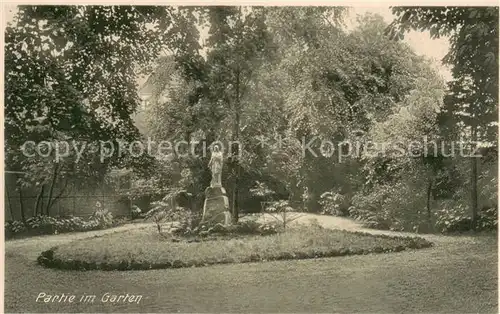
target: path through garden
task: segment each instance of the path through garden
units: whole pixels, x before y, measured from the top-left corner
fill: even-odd
[[[109,311],[128,312],[384,312],[388,313],[431,312],[457,312],[496,313],[498,305],[497,282],[497,237],[491,234],[472,236],[452,236],[430,235],[423,236],[436,243],[432,248],[398,253],[318,259],[213,266],[198,268],[121,272],[75,272],[45,269],[37,265],[35,259],[41,251],[60,243],[110,232],[121,232],[131,228],[153,228],[146,224],[133,224],[109,230],[75,234],[52,235],[6,242],[6,255],[5,312],[105,312]],[[79,295],[90,292],[98,297],[94,303],[43,304],[34,302],[41,291],[50,294],[62,293]],[[381,231],[363,229],[356,222],[340,218],[306,214],[298,222],[307,222],[314,218],[325,227],[381,233]],[[101,302],[101,296],[106,293],[119,294],[142,294],[143,298],[139,304]]]

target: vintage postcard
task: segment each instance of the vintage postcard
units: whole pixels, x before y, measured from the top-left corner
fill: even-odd
[[[3,129],[4,135],[3,192],[4,253],[3,306],[6,313],[140,312],[192,313],[498,313],[498,44],[499,4],[412,6],[383,3],[251,3],[127,4],[97,3],[19,4],[3,4]]]

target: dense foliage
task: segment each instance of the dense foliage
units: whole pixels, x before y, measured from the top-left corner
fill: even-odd
[[[498,24],[499,12],[498,7],[394,7],[393,11],[397,17],[388,29],[388,33],[401,37],[410,29],[429,30],[431,37],[449,36],[450,48],[442,62],[451,66],[453,78],[448,84],[447,94],[444,98],[444,106],[439,118],[439,127],[442,135],[449,140],[459,139],[468,143],[468,151],[474,154],[481,146],[480,158],[468,158],[469,166],[469,179],[463,183],[468,186],[458,198],[469,202],[472,228],[480,227],[482,216],[481,209],[497,208],[497,204],[491,204],[488,200],[490,196],[497,197],[495,192],[486,198],[479,192],[484,189],[492,191],[497,189],[496,177],[486,183],[481,179],[491,171],[497,172],[497,158],[492,162],[490,158],[485,158],[489,150],[496,154],[498,133],[497,125],[498,111]]]
[[[22,221],[7,221],[4,226],[6,238],[10,238],[22,235],[47,235],[71,232],[81,232],[105,229],[114,226],[118,224],[118,220],[114,219],[112,214],[106,210],[98,210],[88,217],[69,216],[61,217],[54,217],[43,215],[36,216],[28,218],[25,225]]]
[[[223,183],[227,190],[235,222],[242,212],[262,211],[268,202],[303,210],[355,217],[373,227],[400,230],[425,231],[496,227],[497,192],[496,119],[498,111],[498,8],[424,7],[394,7],[395,21],[388,26],[378,14],[359,16],[355,29],[347,30],[342,23],[348,8],[336,7],[266,7],[22,6],[15,23],[6,30],[6,164],[11,170],[26,170],[17,187],[36,187],[41,195],[49,191],[51,199],[54,183],[86,184],[103,179],[115,168],[130,170],[132,184],[120,192],[140,205],[147,218],[155,219],[159,231],[164,220],[199,216],[210,177],[208,147],[215,141],[240,143],[225,151]],[[148,140],[155,141],[186,141],[192,151],[171,151],[153,156],[110,155],[103,163],[92,150],[79,157],[74,150],[61,162],[56,162],[55,156],[24,158],[18,148],[26,141],[84,140],[102,150],[97,141]],[[451,48],[443,61],[452,67],[453,80],[446,85],[429,60],[416,54],[406,43],[399,41],[409,29],[429,30],[432,37],[449,36]],[[466,142],[468,154],[480,147],[481,158],[447,155],[441,150],[429,156],[424,153],[455,141]],[[138,113],[137,77],[146,73],[147,107]],[[51,203],[37,204],[37,212],[49,215]],[[381,147],[372,143],[399,143],[401,147]],[[133,122],[140,120],[140,133]],[[286,215],[288,210],[274,209]]]

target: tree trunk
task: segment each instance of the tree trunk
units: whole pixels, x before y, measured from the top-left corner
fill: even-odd
[[[45,211],[47,216],[50,216],[50,212],[49,212],[51,205],[51,201],[55,184],[57,177],[58,172],[59,164],[56,164],[56,165],[54,168],[51,185],[49,191],[47,206],[46,205]]]
[[[23,201],[23,197],[22,188],[20,188],[19,191],[20,202],[21,218],[24,225],[26,225],[26,219],[25,214]]]
[[[477,160],[475,157],[471,157],[471,203],[472,225],[472,230],[476,230],[478,214],[478,198],[477,193],[478,195],[477,186],[478,177],[477,170]]]
[[[44,189],[45,185],[42,185],[40,192],[38,195],[35,205],[33,215],[34,217],[38,215],[38,208],[40,207],[42,199],[43,199]],[[42,203],[43,205],[43,202]]]
[[[66,179],[64,187],[60,190],[60,193],[51,200],[50,198],[49,200],[50,204],[48,204],[49,208],[49,209],[53,207],[64,193],[65,192],[68,185],[68,181]]]
[[[476,230],[478,211],[478,198],[477,183],[478,179],[477,160],[473,155],[475,154],[476,143],[477,139],[477,128],[474,124],[471,128],[471,141],[472,139],[471,148],[471,152],[470,156],[471,164],[471,205],[470,203],[471,209],[471,222],[472,224],[471,229]]]
[[[432,220],[431,203],[432,191],[433,183],[431,178],[428,183],[427,192],[427,216],[429,228],[433,227],[432,226]]]
[[[232,204],[233,222],[237,224],[239,217],[239,180],[240,172],[239,157],[240,151],[239,142],[237,142],[236,151],[232,153],[233,160],[232,161],[232,172],[234,175],[234,183],[232,191]],[[233,141],[239,141],[240,119],[240,70],[238,69],[236,73],[236,82],[235,87],[236,91],[235,108],[235,119],[233,133]]]
[[[9,210],[11,218],[11,220],[15,220],[11,202],[9,194],[7,185],[6,184],[5,189],[8,204],[9,206]]]

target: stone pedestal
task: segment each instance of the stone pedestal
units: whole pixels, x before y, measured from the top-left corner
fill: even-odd
[[[217,186],[215,187],[208,187],[205,191],[205,199],[204,203],[203,212],[202,222],[206,222],[211,224],[215,224],[220,223],[226,225],[228,222],[226,217],[230,214],[229,211],[229,204],[225,189],[221,186]]]

